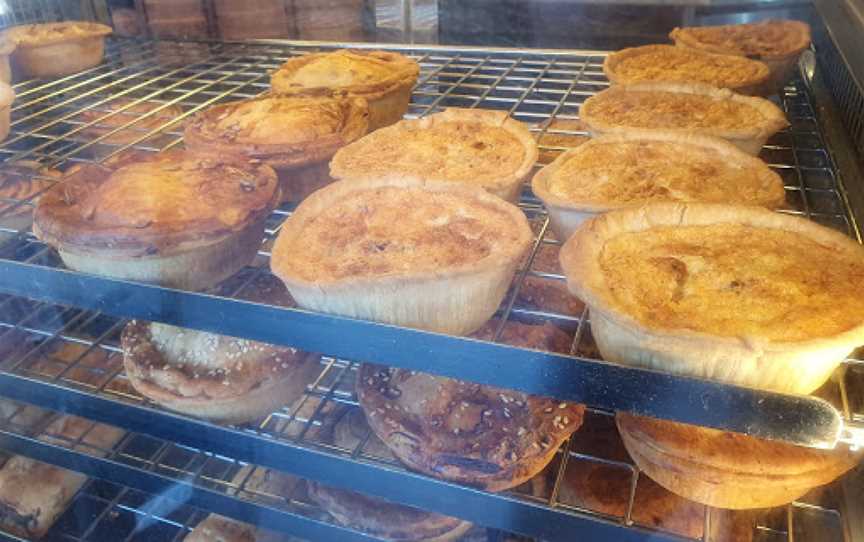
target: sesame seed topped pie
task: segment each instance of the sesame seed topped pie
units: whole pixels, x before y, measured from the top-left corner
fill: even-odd
[[[669,35],[678,47],[728,55],[735,55],[760,60],[768,66],[771,73],[766,89],[773,91],[781,87],[791,76],[801,52],[810,46],[811,38],[809,25],[801,21],[785,20],[768,20],[750,24],[676,28]]]
[[[126,373],[135,389],[144,396],[170,409],[195,416],[221,421],[242,422],[254,420],[296,400],[319,372],[318,356],[294,349],[153,322],[132,321],[123,329],[122,342]],[[259,279],[244,289],[240,297],[245,300],[287,306],[293,303],[278,279],[268,276]]]
[[[398,53],[381,51],[338,50],[333,52],[308,54],[290,59],[271,75],[271,86],[274,92],[291,94],[304,93],[336,92],[366,99],[369,104],[369,129],[373,130],[397,122],[407,110],[412,89],[419,73],[419,67],[416,61]]]
[[[474,184],[511,202],[518,201],[522,186],[537,159],[537,146],[527,127],[502,111],[452,108],[415,120],[405,120],[367,135],[336,153],[331,164],[331,173],[335,178],[377,176],[393,174],[406,175],[427,179]]]
[[[609,133],[625,133],[634,129],[661,130],[718,137],[727,140],[748,154],[757,155],[768,138],[779,130],[789,126],[784,113],[770,101],[760,98],[742,96],[725,89],[720,89],[698,84],[666,83],[643,83],[634,85],[616,85],[587,99],[580,108],[580,118],[589,128],[594,136]]]
[[[331,181],[328,163],[337,150],[366,134],[368,126],[368,109],[366,101],[361,98],[322,96],[289,96],[267,95],[262,97],[214,106],[195,115],[186,126],[184,134],[184,145],[193,150],[223,155],[239,155],[262,160],[276,170],[283,188],[283,201],[300,201],[308,194]]]
[[[721,139],[671,132],[634,130],[626,133],[601,136],[563,154],[554,163],[537,172],[532,182],[533,191],[549,210],[551,224],[559,238],[566,240],[583,220],[613,209],[657,201],[705,202],[749,204],[777,208],[785,204],[785,192],[781,178],[762,162]]]
[[[752,207],[697,203],[657,203],[607,213],[584,223],[561,249],[561,261],[571,291],[590,306],[592,333],[605,360],[784,392],[808,394],[820,386],[853,349],[864,342],[864,309],[860,302],[860,288],[864,281],[864,249],[846,236],[801,218]]]
[[[171,151],[152,155],[134,155],[110,165],[87,164],[70,170],[61,182],[41,197],[34,214],[34,233],[45,242],[55,247],[66,265],[79,271],[188,289],[204,289],[232,275],[254,258],[264,233],[264,222],[277,203],[280,194],[276,176],[270,167],[242,160],[182,151]]]
[[[525,216],[518,208],[476,187],[396,177],[390,178],[338,181],[314,193],[285,221],[273,250],[270,267],[285,283],[300,306],[314,310],[452,334],[466,334],[479,328],[498,308],[518,264],[531,243],[532,233]]]
[[[638,47],[628,48],[609,54],[603,64],[604,73],[613,84],[633,84],[647,82],[665,82],[698,83],[734,90],[746,94],[751,93],[767,80],[770,70],[764,63],[741,57],[710,53],[668,45],[647,45]]]
[[[411,468],[430,475],[497,491],[517,486],[541,471],[551,460],[560,444],[581,425],[584,406],[531,396],[522,393],[405,370],[366,364],[359,371],[357,385],[359,401],[373,430],[401,461]],[[569,352],[570,337],[549,323],[542,326],[507,323],[502,341],[522,347]],[[488,339],[493,336],[498,321],[494,321],[475,336]]]

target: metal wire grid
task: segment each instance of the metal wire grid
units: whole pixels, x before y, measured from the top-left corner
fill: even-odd
[[[217,102],[256,95],[268,89],[268,72],[290,56],[318,49],[296,45],[181,44],[126,40],[110,42],[104,65],[55,81],[29,81],[17,86],[11,134],[0,153],[9,160],[35,160],[44,166],[62,168],[77,162],[97,160],[132,149],[154,152],[175,146],[181,142],[180,125],[193,112]],[[421,63],[421,73],[408,116],[421,116],[440,107],[455,106],[503,109],[531,125],[547,160],[567,146],[559,140],[587,135],[578,127],[578,104],[607,85],[601,69],[602,55],[586,53],[558,54],[519,52],[452,51],[421,48],[406,50]],[[8,297],[0,299],[0,327],[7,333],[24,333],[43,342],[35,350],[8,357],[3,370],[79,387],[120,400],[142,401],[125,380],[117,351],[117,337],[124,322],[91,312]],[[858,234],[844,205],[829,156],[814,116],[813,104],[801,79],[786,88],[781,101],[793,127],[771,139],[762,156],[784,178],[792,213],[801,214],[850,234]],[[543,255],[556,253],[558,243],[546,229],[546,218],[538,202],[526,193],[522,204],[538,236],[526,266],[516,278],[500,312],[501,326],[508,320],[550,321],[574,335],[573,352],[583,357],[597,358],[584,308],[544,305],[543,296],[531,295],[531,289],[562,288],[563,276]],[[319,447],[360,460],[397,465],[392,457],[369,456],[363,442],[353,449],[338,449],[315,439],[313,429],[324,423],[334,404],[357,408],[352,389],[356,366],[346,361],[328,359],[318,381],[300,405],[274,414],[250,431],[301,444]],[[2,257],[57,267],[57,256],[25,230],[6,227],[5,232],[13,238],[0,248]],[[579,454],[566,447],[561,452],[550,495],[541,497],[516,491],[513,498],[541,500],[566,512],[578,510],[557,499],[568,461],[605,461],[602,457]],[[230,295],[266,271],[270,244],[289,208],[273,214],[258,262],[221,291]],[[156,109],[143,116],[148,118],[175,104],[185,109],[182,116],[145,130],[137,126],[141,116],[112,123],[132,106],[142,103],[156,104]],[[72,342],[87,348],[79,359],[49,369],[35,353],[51,344]],[[794,526],[803,509],[822,518],[826,524],[839,521],[837,509],[796,503],[784,515]],[[837,393],[847,417],[864,422],[861,399],[841,386]],[[794,531],[767,519],[758,529],[763,537],[783,538]],[[620,521],[630,522],[638,475],[632,464],[618,462],[631,476],[629,505]],[[109,369],[88,366],[86,352],[109,352]],[[137,453],[117,452],[119,457],[134,457],[161,469],[163,461]],[[857,363],[849,364],[840,383],[862,378]],[[96,383],[83,383],[78,372],[99,374]],[[82,120],[83,111],[101,111],[105,114],[95,120]],[[85,133],[95,126],[109,129],[94,139]],[[111,136],[133,133],[132,141],[115,142]],[[311,415],[298,415],[306,403],[316,405]],[[219,483],[228,490],[243,490],[223,478]],[[159,449],[185,449],[172,443],[160,442]],[[198,475],[187,468],[175,468],[179,476]],[[32,205],[32,201],[7,200],[15,205]]]

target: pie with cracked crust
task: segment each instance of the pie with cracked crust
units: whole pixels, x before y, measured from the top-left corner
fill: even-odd
[[[864,250],[858,243],[839,233],[805,219],[754,207],[696,203],[656,203],[607,213],[584,223],[562,248],[560,258],[571,292],[586,302],[590,311],[592,332],[603,358],[610,361],[782,392],[807,394],[819,387],[854,348],[864,343],[864,307],[860,302],[860,291],[864,278]]]
[[[290,59],[271,75],[271,86],[274,92],[281,93],[334,92],[367,99],[369,106],[369,131],[400,121],[408,108],[411,92],[419,74],[419,65],[413,59],[395,52],[352,50],[338,50],[333,52],[308,54]]]
[[[34,213],[34,232],[40,239],[56,248],[67,266],[78,271],[187,289],[205,289],[230,276],[252,261],[263,237],[266,218],[278,202],[280,193],[275,173],[269,166],[252,164],[245,160],[181,151],[170,151],[151,155],[132,155],[105,165],[86,164],[70,170],[58,184],[41,197]]]
[[[508,201],[517,202],[524,182],[528,177],[538,155],[537,146],[527,127],[522,123],[511,118],[505,111],[452,108],[419,119],[403,120],[391,126],[377,130],[337,152],[329,166],[333,178],[361,178],[369,176],[406,175],[429,180],[456,182],[477,185]]]
[[[278,346],[158,323],[132,320],[124,329],[121,342],[126,374],[135,389],[149,399],[169,409],[198,417],[225,422],[240,423],[256,420],[297,399],[320,372],[319,356],[284,346]],[[286,306],[294,304],[278,279],[268,275],[259,279],[244,289],[239,297],[244,300]]]
[[[477,187],[402,177],[373,179],[347,179],[336,182],[310,195],[283,224],[272,253],[271,268],[284,282],[299,306],[317,311],[452,334],[468,334],[483,325],[500,305],[517,267],[534,237],[525,216],[520,209]]]
[[[743,96],[730,91],[698,84],[664,83],[644,83],[633,85],[616,85],[587,99],[580,108],[580,117],[588,126],[594,136],[610,133],[625,133],[635,129],[659,130],[718,137],[727,140],[748,154],[757,155],[769,137],[789,125],[783,112],[771,102],[762,98]]]
[[[676,46],[714,53],[741,56],[758,60],[766,64],[770,71],[769,79],[762,85],[765,93],[774,92],[783,87],[794,71],[801,52],[808,48],[811,42],[810,26],[803,22],[791,20],[766,20],[749,24],[675,28],[670,35]]]
[[[300,201],[312,192],[333,181],[329,173],[329,161],[338,150],[366,134],[368,127],[368,105],[363,98],[320,96],[290,96],[269,95],[261,97],[213,106],[195,115],[185,127],[184,142],[188,149],[222,155],[240,155],[253,159],[259,159],[274,168],[280,180],[283,201]]]
[[[585,406],[407,370],[364,363],[358,375],[357,386],[358,399],[373,430],[401,461],[411,468],[429,475],[496,491],[518,486],[538,473],[551,461],[562,442],[581,426]],[[571,338],[552,324],[530,325],[511,322],[504,326],[502,341],[516,346],[550,351],[569,352]],[[497,327],[497,319],[473,336],[491,340]]]
[[[99,64],[103,58],[105,37],[113,32],[110,26],[97,23],[80,21],[66,21],[50,23],[32,24],[12,27],[3,33],[6,38],[17,44],[12,54],[13,69],[26,77],[49,77],[73,74]]]
[[[641,470],[659,484],[682,497],[714,507],[733,509],[767,508],[786,504],[805,494],[811,489],[831,482],[856,465],[861,457],[846,450],[819,450],[751,437],[746,435],[645,417],[619,412],[616,416],[617,426],[630,456]]]
[[[388,541],[411,542],[448,542],[458,539],[472,527],[471,523],[455,518],[402,505],[379,498],[329,486],[308,480],[306,485],[308,497],[334,518],[339,524]],[[364,453],[369,454],[369,444],[383,446],[373,434],[366,444],[366,437],[371,432],[360,409],[350,409],[336,414],[337,422],[329,424],[326,440],[339,448],[352,450],[363,444]],[[359,441],[354,434],[361,435]]]
[[[775,209],[785,205],[785,190],[781,178],[760,160],[747,154],[722,139],[671,132],[634,130],[630,132],[601,136],[563,154],[554,162],[540,170],[532,179],[532,190],[548,209],[551,226],[559,239],[566,240],[584,220],[613,209],[659,201],[700,202],[757,205]]]
[[[768,66],[761,62],[737,56],[710,53],[671,45],[648,45],[624,49],[610,54],[604,60],[603,71],[611,83],[628,85],[649,82],[699,83],[719,88],[727,88],[743,94],[752,94],[768,79],[770,72]]]

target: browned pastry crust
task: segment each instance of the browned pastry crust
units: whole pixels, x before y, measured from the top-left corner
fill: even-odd
[[[769,78],[770,71],[768,66],[761,62],[740,57],[706,52],[667,45],[645,45],[621,50],[607,55],[603,65],[603,71],[613,84],[634,84],[648,82],[700,83],[720,88],[728,88],[744,94],[751,93]]]
[[[50,168],[45,168],[36,162],[20,161],[4,165],[0,171],[0,225],[7,228],[19,230],[29,226],[33,208],[40,194],[52,186],[55,180],[63,175],[58,171]]]
[[[80,270],[180,287],[205,288],[229,276],[253,259],[263,233],[265,219],[278,201],[279,191],[276,175],[269,166],[251,164],[244,160],[227,157],[217,157],[185,151],[171,151],[141,158],[140,161],[124,160],[117,166],[88,164],[69,171],[61,183],[41,197],[34,214],[34,233],[42,240],[58,249],[66,264]]]
[[[683,497],[715,507],[734,509],[763,508],[787,504],[813,488],[833,481],[858,463],[861,455],[841,450],[820,450],[753,438],[745,435],[621,413],[617,413],[616,419],[623,441],[635,463],[649,476],[661,485]]]
[[[176,105],[166,105],[160,102],[149,100],[142,101],[134,98],[120,98],[112,100],[108,103],[82,111],[74,120],[94,124],[83,129],[81,133],[89,139],[96,139],[130,123],[132,124],[102,139],[101,143],[119,146],[128,144],[146,135],[151,131],[159,129],[183,114],[182,109]]]
[[[607,133],[627,133],[635,129],[673,131],[685,134],[696,134],[717,137],[727,140],[749,154],[756,156],[769,136],[788,126],[784,113],[773,103],[764,99],[739,95],[727,89],[720,89],[696,83],[641,83],[632,85],[615,85],[587,99],[580,108],[580,117],[595,136]]]
[[[809,393],[819,387],[854,348],[864,342],[864,312],[856,295],[864,275],[864,252],[859,245],[844,235],[807,220],[754,207],[695,203],[658,203],[606,213],[583,224],[561,249],[561,260],[571,291],[589,304],[593,334],[605,360],[784,392]],[[813,268],[814,259],[831,265]]]
[[[336,182],[310,195],[284,223],[271,256],[271,268],[285,283],[300,306],[319,311],[454,334],[464,334],[478,329],[498,308],[520,260],[530,244],[532,233],[524,215],[518,208],[476,187],[395,177],[376,179],[349,179]]]
[[[4,35],[17,45],[12,57],[15,68],[26,76],[37,77],[65,75],[78,72],[100,63],[104,53],[104,38],[112,32],[110,27],[102,24],[79,21],[65,21],[63,22],[35,24],[17,26],[6,30]]]
[[[403,120],[391,126],[377,130],[337,152],[330,165],[331,176],[338,179],[404,175],[430,180],[464,183],[478,186],[511,202],[518,201],[522,187],[537,159],[537,147],[533,137],[524,124],[511,118],[507,112],[477,109],[448,108],[444,111],[417,119]]]
[[[676,28],[669,34],[676,44],[713,53],[744,56],[761,60],[782,58],[792,55],[796,56],[809,47],[811,39],[809,25],[801,21],[787,20],[765,20],[758,23]]]
[[[329,96],[290,96],[269,95],[261,97],[214,106],[195,115],[185,127],[184,142],[189,149],[221,156],[236,154],[262,160],[276,170],[283,188],[283,201],[300,201],[308,194],[330,181],[328,162],[339,149],[363,136],[368,131],[368,105],[364,98]]]
[[[0,470],[0,525],[3,529],[25,538],[41,538],[49,529],[87,479],[85,475],[40,462],[24,456],[14,456]],[[78,447],[86,453],[96,454],[115,445],[123,436],[123,431],[114,427],[93,423],[88,420],[72,416],[61,416],[47,427],[46,434],[39,438],[58,445],[67,445],[69,440],[79,439],[86,431],[85,442]],[[63,438],[50,437],[57,434]]]
[[[419,73],[419,67],[416,61],[398,53],[382,51],[340,50],[332,52],[308,54],[290,59],[271,75],[271,88],[277,93],[327,93],[334,92],[365,98],[369,104],[369,129],[373,130],[393,123],[399,120],[407,109],[411,91]]]
[[[124,329],[122,337],[126,374],[137,391],[146,397],[170,409],[195,416],[221,421],[239,423],[257,419],[298,398],[321,369],[317,362],[320,356],[290,348],[155,323],[132,321]],[[282,285],[274,277],[246,289],[242,297],[248,300],[287,305],[291,302]]]
[[[429,475],[481,487],[495,492],[520,485],[545,468],[563,441],[581,425],[584,406],[415,372],[367,364],[361,367],[357,385],[359,401],[373,430],[401,461],[411,468]],[[522,347],[568,352],[570,340],[568,336],[550,324],[542,326],[508,323],[504,331],[503,341]],[[490,338],[495,327],[494,323],[486,327],[479,338]]]

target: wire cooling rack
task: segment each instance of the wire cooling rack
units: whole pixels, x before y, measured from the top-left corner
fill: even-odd
[[[183,121],[196,111],[218,102],[255,96],[269,89],[268,72],[291,56],[336,46],[280,43],[222,44],[111,40],[103,66],[56,80],[33,80],[17,85],[11,132],[0,151],[6,161],[34,161],[45,167],[63,170],[76,163],[97,161],[131,150],[155,152],[180,145]],[[421,72],[408,115],[417,117],[446,106],[498,108],[529,124],[540,145],[542,164],[587,136],[578,121],[578,104],[606,86],[601,53],[509,51],[402,47],[402,51],[419,60]],[[151,410],[153,427],[174,420],[136,394],[124,376],[117,342],[125,321],[99,312],[8,296],[0,298],[0,340],[17,345],[5,355],[0,372],[49,386],[56,393],[75,391],[77,400],[106,399],[118,405],[141,405]],[[641,476],[629,460],[584,452],[577,437],[563,446],[556,460],[540,478],[548,483],[519,488],[493,502],[505,502],[514,515],[539,510],[544,513],[517,526],[526,535],[547,535],[543,521],[576,518],[627,526],[621,537],[675,536],[652,526],[633,526],[638,513],[633,504]],[[779,99],[792,127],[771,138],[761,157],[783,177],[790,210],[855,237],[859,236],[815,117],[814,104],[802,79],[794,80]],[[526,190],[521,203],[536,234],[535,245],[498,313],[501,322],[552,323],[573,337],[572,352],[586,359],[598,359],[584,306],[564,294],[563,278],[556,262],[559,243],[547,229],[547,219],[538,201]],[[299,449],[318,451],[362,465],[405,472],[392,457],[368,452],[373,438],[369,434],[348,450],[321,440],[317,430],[338,412],[357,410],[353,387],[357,365],[341,359],[323,358],[321,374],[300,403],[275,413],[241,433]],[[108,455],[108,459],[257,503],[267,502],[231,478],[241,465],[236,460],[141,432],[132,432]],[[842,532],[839,504],[830,489],[758,518],[755,532],[762,540],[806,539],[806,532],[825,537]],[[562,485],[579,462],[603,464],[626,473],[625,505],[620,514],[606,515],[561,499]],[[32,206],[33,200],[5,200],[12,205],[0,214],[0,234],[7,236],[0,249],[0,258],[50,267],[61,266],[56,254],[33,237],[28,228],[4,226],[4,218],[18,206]],[[854,392],[864,379],[864,364],[853,358],[823,390],[851,422],[864,423],[862,396]],[[257,262],[221,287],[220,295],[234,295],[248,284],[268,275],[269,246],[291,208],[283,208],[272,214]],[[72,531],[67,521],[58,523],[58,537],[68,540],[96,539],[105,512],[82,530]],[[285,496],[283,506],[305,517],[316,517],[316,509],[300,496]],[[50,353],[69,345],[78,345],[82,352],[71,359],[55,360]],[[159,114],[179,105],[184,114],[159,122]],[[513,527],[499,516],[487,519],[491,527]],[[703,509],[702,535],[708,530],[711,514]],[[151,106],[147,113],[129,113],[139,103]],[[205,465],[221,465],[225,469],[211,476]],[[191,519],[173,525],[185,531],[197,520]],[[119,505],[115,495],[108,499],[103,511]],[[596,410],[592,416],[608,422],[608,413]],[[92,497],[85,489],[74,502]],[[447,488],[429,483],[428,488],[443,491]]]

